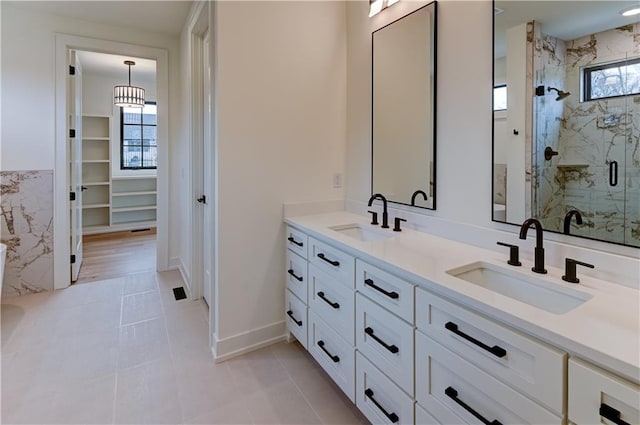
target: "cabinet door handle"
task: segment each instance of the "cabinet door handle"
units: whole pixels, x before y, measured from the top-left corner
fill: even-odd
[[[340,262],[338,261],[328,259],[323,253],[319,253],[318,255],[317,253],[317,257],[332,265],[333,266],[337,267],[340,266]]]
[[[321,291],[317,293],[318,296],[333,308],[335,309],[339,309],[340,305],[339,303],[330,301],[330,300],[326,298],[324,292]]]
[[[365,333],[389,351],[394,354],[398,353],[399,351],[398,347],[395,345],[389,345],[377,336],[375,335],[374,330],[370,327],[365,328]]]
[[[463,408],[479,420],[486,425],[502,425],[502,423],[497,420],[489,421],[477,412],[464,402],[457,397],[459,393],[452,387],[450,386],[445,389],[445,394]]]
[[[320,340],[317,343],[317,344],[331,359],[334,363],[338,363],[340,360],[339,356],[335,355],[333,355],[325,348],[325,344],[324,341]]]
[[[303,281],[303,277],[299,276],[296,275],[293,269],[289,269],[288,272],[288,274],[295,278],[297,280],[301,282]]]
[[[614,408],[604,403],[602,403],[600,407],[599,412],[600,416],[618,425],[631,425],[625,421],[620,418],[621,412]]]
[[[610,186],[617,186],[618,182],[618,162],[616,161],[611,161],[610,163],[609,172]]]
[[[387,412],[384,408],[378,401],[374,399],[374,392],[369,388],[368,387],[365,391],[365,396],[371,400],[374,404],[392,423],[396,423],[399,421],[399,417],[394,412],[390,413]]]
[[[490,347],[482,342],[466,334],[458,329],[458,325],[452,322],[448,322],[444,325],[446,329],[468,341],[476,345],[489,352],[495,356],[501,358],[506,356],[507,352],[504,348],[496,345],[492,347]]]
[[[376,285],[372,279],[365,279],[364,284],[365,282],[365,285],[369,286],[385,295],[385,296],[389,297],[393,299],[397,299],[399,298],[399,294],[395,291],[389,292],[380,287]]]
[[[299,242],[297,241],[291,236],[292,237],[288,237],[288,241],[289,241],[300,247],[302,247],[304,246],[303,242]]]
[[[296,324],[297,325],[301,327],[303,323],[302,322],[302,321],[297,320],[293,315],[293,314],[292,310],[288,310],[287,313],[287,314]]]

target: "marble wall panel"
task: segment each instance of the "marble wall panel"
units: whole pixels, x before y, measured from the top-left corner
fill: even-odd
[[[9,297],[45,291],[54,289],[53,260],[53,170],[44,170],[40,171],[0,171],[0,238],[7,246],[7,253],[2,291],[2,297]]]

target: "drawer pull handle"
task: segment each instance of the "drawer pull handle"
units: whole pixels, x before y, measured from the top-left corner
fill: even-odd
[[[288,237],[288,241],[289,241],[300,247],[302,247],[304,246],[303,242],[299,242],[294,239],[293,236],[289,236],[291,237]]]
[[[497,420],[489,421],[477,412],[464,402],[458,398],[458,392],[454,388],[449,386],[445,390],[445,394],[463,408],[479,420],[486,425],[502,425],[502,423]]]
[[[369,286],[385,295],[385,296],[389,297],[393,299],[397,299],[399,298],[399,294],[397,292],[393,291],[394,292],[389,292],[380,287],[376,285],[372,279],[365,279],[364,284],[365,282],[365,285]]]
[[[368,387],[365,391],[365,396],[371,400],[375,405],[392,423],[396,423],[399,421],[399,417],[394,413],[388,413],[384,408],[378,401],[374,399],[374,392],[369,388]]]
[[[303,281],[303,277],[301,276],[297,276],[294,271],[293,269],[289,269],[288,272],[288,274],[295,278],[297,280],[301,282]]]
[[[466,334],[458,329],[458,325],[452,322],[448,322],[445,324],[445,328],[450,331],[457,335],[474,344],[489,352],[495,356],[501,358],[506,356],[507,352],[504,348],[496,345],[491,347],[472,337]]]
[[[302,322],[302,321],[297,320],[293,315],[293,314],[292,310],[288,310],[287,313],[287,314],[297,325],[301,327],[303,323]]]
[[[324,341],[320,340],[317,343],[317,344],[329,357],[334,363],[338,363],[340,360],[339,356],[335,355],[333,355],[325,348],[325,344]]]
[[[399,351],[398,347],[395,345],[389,345],[382,340],[374,334],[374,330],[370,327],[365,328],[365,333],[372,338],[389,351],[394,354],[398,353]]]
[[[333,266],[338,267],[340,266],[340,262],[338,261],[328,259],[324,254],[325,253],[321,253],[317,254],[317,257],[332,265]]]
[[[326,298],[324,292],[321,291],[317,293],[318,296],[333,308],[335,309],[339,309],[340,305],[339,303],[330,301],[330,300]]]
[[[625,421],[620,418],[621,414],[618,410],[604,403],[602,403],[600,407],[599,412],[600,416],[618,425],[631,425]]]

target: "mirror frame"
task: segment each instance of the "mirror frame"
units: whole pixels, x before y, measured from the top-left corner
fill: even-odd
[[[432,176],[432,186],[431,206],[419,206],[388,199],[387,202],[408,207],[430,210],[436,210],[437,178],[437,82],[437,57],[438,11],[437,0],[433,0],[375,30],[371,34],[371,179],[371,196],[375,193],[374,190],[374,101],[375,97],[374,90],[374,34],[379,31],[401,20],[406,17],[432,6],[433,8],[432,42],[431,46],[432,52],[433,81],[432,94],[432,122],[433,122],[431,134],[432,140],[432,146],[431,150],[433,159]]]
[[[495,155],[495,111],[492,109],[495,101],[495,91],[493,90],[495,86],[495,80],[496,68],[495,63],[496,41],[496,16],[495,12],[496,4],[496,0],[492,0],[492,4],[493,8],[492,13],[492,80],[492,94],[491,98],[492,134],[491,157],[491,199],[490,203],[491,213],[491,221],[512,226],[520,226],[520,224],[507,221],[497,220],[495,217],[494,203],[495,189],[495,163],[494,159]],[[632,248],[638,248],[638,246],[624,243],[575,234],[566,234],[562,232],[549,229],[544,229],[545,232],[549,232],[571,238],[571,242],[579,246],[576,242],[583,240],[587,240]],[[535,146],[536,141],[534,139],[531,146]],[[511,0],[516,4],[518,0]],[[532,138],[535,133],[535,131],[532,131]],[[531,101],[533,106],[533,99]]]

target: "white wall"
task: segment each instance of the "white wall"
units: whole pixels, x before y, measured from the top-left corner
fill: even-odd
[[[217,66],[215,89],[217,93],[218,123],[217,151],[218,155],[218,300],[217,341],[213,341],[219,357],[251,344],[284,335],[284,226],[282,222],[282,204],[287,201],[308,201],[338,199],[344,197],[344,190],[332,188],[332,174],[345,172],[346,94],[346,25],[345,4],[341,2],[218,2],[215,25]]]

